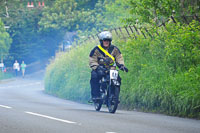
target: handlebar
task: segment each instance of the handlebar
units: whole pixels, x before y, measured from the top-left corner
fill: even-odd
[[[121,68],[118,68],[123,71],[128,72],[128,70],[125,66]]]
[[[104,71],[108,71],[111,70],[105,67],[105,66],[99,65],[99,68]],[[120,67],[117,65],[120,71],[121,70],[127,72],[128,72],[128,68],[124,67],[126,66]]]
[[[120,70],[127,72],[128,72],[128,68],[127,68],[123,65],[124,66],[120,67],[121,65],[118,63],[116,63],[116,64]]]

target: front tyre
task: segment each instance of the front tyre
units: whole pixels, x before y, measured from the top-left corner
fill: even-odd
[[[95,100],[94,102],[94,106],[96,111],[100,111],[100,110],[102,106],[102,101],[100,100]]]
[[[119,103],[119,99],[120,87],[118,86],[114,86],[114,90],[113,94],[111,90],[109,91],[110,95],[109,93],[108,105],[108,109],[110,113],[115,113]]]

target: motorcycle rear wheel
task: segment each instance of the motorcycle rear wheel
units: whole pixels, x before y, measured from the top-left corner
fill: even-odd
[[[110,93],[108,101],[108,109],[110,113],[115,113],[117,109],[119,103],[119,99],[120,87],[119,86],[115,86],[114,91],[114,96],[111,92],[110,90]]]

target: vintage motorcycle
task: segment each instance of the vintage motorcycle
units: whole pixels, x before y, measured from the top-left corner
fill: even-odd
[[[100,98],[98,99],[93,100],[94,106],[96,111],[100,111],[101,108],[104,103],[107,106],[110,113],[115,113],[117,109],[119,102],[120,104],[119,97],[120,91],[121,79],[120,79],[118,70],[114,69],[108,69],[104,67],[105,71],[105,73],[102,77],[99,82],[100,84]],[[124,68],[120,69],[127,72],[128,72],[128,69],[124,67]],[[113,68],[116,68],[116,65],[114,65],[115,67]]]

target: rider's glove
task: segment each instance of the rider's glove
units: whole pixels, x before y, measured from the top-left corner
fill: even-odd
[[[99,76],[104,76],[105,74],[106,69],[102,66],[98,66],[96,70]]]
[[[128,72],[128,68],[126,68],[123,64],[119,64],[118,66],[120,70],[127,72]]]

